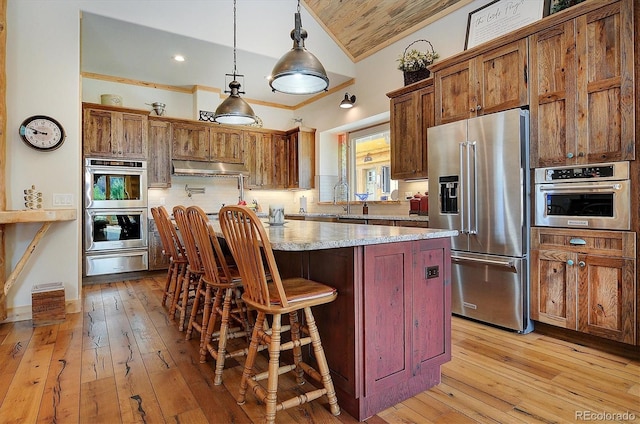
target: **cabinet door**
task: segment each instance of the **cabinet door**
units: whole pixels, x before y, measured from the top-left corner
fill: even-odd
[[[112,135],[112,125],[114,125],[112,113],[110,111],[89,109],[85,108],[83,115],[83,134],[84,154],[87,156],[116,156],[118,149],[117,142]]]
[[[633,318],[635,314],[635,283],[634,276],[635,260],[578,254],[576,266],[579,284],[578,289],[579,309],[578,327],[579,331],[622,342],[631,344],[635,343],[635,322]]]
[[[158,270],[167,269],[169,266],[169,257],[163,254],[163,250],[162,241],[158,229],[154,220],[149,220],[148,247],[149,254],[148,255],[149,260],[148,269],[151,270]]]
[[[288,188],[292,188],[309,189],[314,188],[315,168],[315,130],[312,131],[300,129],[300,130],[287,133],[288,153]]]
[[[370,396],[409,379],[413,373],[411,357],[412,353],[411,339],[413,322],[411,317],[412,293],[412,259],[411,242],[364,246],[364,276],[363,293],[364,309],[363,313],[364,331],[367,341],[364,347],[364,365],[365,395]]]
[[[271,188],[272,184],[274,171],[273,166],[273,147],[271,134],[260,132],[254,132],[244,131],[246,157],[245,161],[250,174],[246,186],[252,188]]]
[[[180,122],[174,122],[172,125],[172,154],[174,159],[208,161],[210,157],[209,127],[203,124],[196,124]]]
[[[475,59],[478,92],[476,96],[479,100],[476,109],[477,115],[493,113],[518,107],[528,105],[528,79],[527,40],[523,39],[492,50]]]
[[[436,72],[434,77],[435,93],[435,121],[437,125],[469,118],[471,116],[475,116],[475,108],[479,103],[476,86],[475,69],[471,67],[471,62],[467,61],[446,68]]]
[[[451,284],[445,277],[445,253],[443,248],[434,248],[430,242],[419,242],[419,248],[414,252],[412,306],[412,355],[414,374],[419,374],[421,369],[428,369],[436,363],[443,364],[451,359],[451,341],[449,336],[451,328]]]
[[[237,130],[213,127],[211,130],[211,149],[210,156],[212,161],[231,163],[244,163],[243,152],[243,133],[241,130]]]
[[[272,186],[275,188],[286,188],[288,181],[288,145],[286,136],[284,134],[272,133],[273,155],[273,177]]]
[[[532,319],[549,324],[570,329],[577,330],[577,284],[576,280],[577,276],[575,269],[576,261],[575,253],[559,250],[535,250],[531,251],[531,286],[530,313]]]
[[[418,92],[411,92],[391,100],[391,143],[390,147],[391,179],[401,179],[426,177],[426,145],[423,141],[421,123],[421,99]]]
[[[148,187],[155,188],[167,188],[171,186],[171,165],[170,161],[171,157],[171,123],[163,121],[149,120],[149,160],[147,165],[148,175]]]
[[[574,157],[576,150],[576,128],[575,124],[576,108],[575,86],[576,68],[574,22],[569,21],[530,36],[531,79],[530,130],[531,168],[562,165],[571,162],[570,157]]]
[[[125,113],[119,114],[117,121],[119,125],[115,127],[119,133],[117,138],[119,147],[118,152],[120,157],[135,159],[147,159],[147,145],[148,139],[147,135],[148,123],[148,117],[144,115]]]
[[[634,66],[634,54],[633,17],[632,2],[618,2],[581,16],[576,19],[576,48],[579,66],[577,76],[577,125],[578,163],[589,163],[631,160],[635,159]]]

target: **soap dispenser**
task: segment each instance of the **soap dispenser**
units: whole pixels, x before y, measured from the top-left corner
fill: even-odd
[[[366,201],[365,201],[363,205],[363,215],[367,215],[368,213],[368,205]]]

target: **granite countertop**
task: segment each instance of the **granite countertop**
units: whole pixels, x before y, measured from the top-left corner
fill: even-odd
[[[294,217],[327,218],[350,219],[384,220],[405,221],[421,221],[428,222],[430,217],[419,215],[389,215],[357,214],[347,214],[325,213],[285,213],[285,217],[289,216]]]
[[[388,243],[450,237],[459,235],[457,230],[450,230],[427,228],[380,226],[357,224],[293,220],[287,221],[281,226],[271,226],[264,220],[263,224],[266,230],[273,249],[285,251],[305,251]],[[219,220],[210,220],[217,235],[222,236]]]

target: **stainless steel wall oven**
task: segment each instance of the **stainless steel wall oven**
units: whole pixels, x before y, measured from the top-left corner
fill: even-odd
[[[630,187],[628,162],[617,162],[600,164],[535,169],[535,225],[539,226],[621,230],[630,230]]]
[[[148,266],[147,203],[147,170],[145,161],[95,158],[86,158],[85,162],[84,193],[84,204],[85,208],[83,237],[84,245],[84,275],[88,276],[146,270]]]

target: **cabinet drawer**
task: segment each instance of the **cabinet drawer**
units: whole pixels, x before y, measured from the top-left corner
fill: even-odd
[[[531,249],[545,249],[562,248],[563,250],[581,253],[598,254],[616,257],[635,258],[636,253],[635,240],[635,233],[631,232],[604,231],[598,230],[580,230],[534,227],[531,231]]]

